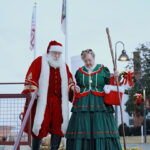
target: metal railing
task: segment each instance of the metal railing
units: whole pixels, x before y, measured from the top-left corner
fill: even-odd
[[[31,99],[31,93],[27,94],[0,94],[0,136],[1,140],[0,141],[0,145],[11,146],[13,146],[13,150],[20,150],[20,146],[22,145],[27,146],[31,146],[31,113],[30,113],[35,99],[36,95],[37,92],[35,91]],[[24,110],[25,101],[28,106],[28,108],[24,117],[23,121],[21,121],[21,114]],[[31,85],[28,83],[21,82],[17,83],[0,83],[0,85],[8,85],[23,84],[27,84]],[[23,133],[26,123],[28,127],[28,131],[27,134]]]
[[[20,131],[18,135],[15,143],[14,146],[13,150],[17,150],[18,147],[21,139],[21,137],[23,133],[24,129],[29,117],[30,117],[30,113],[35,99],[37,94],[37,92],[36,90],[33,94],[33,95],[30,102],[26,113],[23,121],[21,127]],[[30,126],[30,134],[31,132],[31,125]],[[31,133],[30,135],[30,142],[31,140]],[[31,119],[30,118],[30,122],[31,124]],[[30,144],[31,146],[31,143]]]

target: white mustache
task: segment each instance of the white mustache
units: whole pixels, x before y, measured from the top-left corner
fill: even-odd
[[[62,61],[62,57],[60,55],[60,58],[56,59],[58,58],[54,57],[50,54],[48,54],[48,60],[51,66],[57,68],[61,66]]]

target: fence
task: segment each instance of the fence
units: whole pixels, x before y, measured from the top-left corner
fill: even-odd
[[[30,94],[0,94],[0,145],[11,146],[9,145],[14,145],[18,138],[19,137],[22,126],[21,117],[22,119],[22,112],[24,111],[24,107],[26,100],[29,105],[30,101],[30,98],[31,100]],[[16,147],[18,148],[17,150],[21,149],[20,148],[20,145],[26,145],[31,146],[31,117],[30,112],[25,123],[27,122],[28,124],[28,133],[23,133],[23,130],[22,132],[19,140],[17,143]],[[5,84],[25,84],[23,83],[0,83],[0,85]],[[28,120],[29,120],[28,122],[26,121]],[[24,131],[24,128],[23,129]]]

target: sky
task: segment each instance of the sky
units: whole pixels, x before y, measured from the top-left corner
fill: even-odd
[[[109,27],[112,43],[114,48],[116,42],[121,41],[125,44],[125,48],[130,58],[132,58],[132,54],[136,47],[141,43],[150,42],[150,0],[68,0],[68,39],[69,61],[72,56],[80,55],[82,50],[89,48],[93,49],[96,55],[96,62],[107,66],[112,72],[113,68],[109,47],[105,28]],[[23,82],[27,71],[34,57],[33,52],[29,50],[30,35],[31,27],[31,20],[33,7],[35,0],[0,0],[0,82]],[[52,40],[56,40],[64,45],[65,43],[65,37],[61,29],[61,22],[62,0],[36,0],[37,4],[37,17],[36,24],[37,28],[36,39],[36,49],[37,57],[45,53],[49,42]],[[128,63],[118,62],[118,70],[123,71]],[[0,85],[1,92],[7,92],[8,88],[5,86]],[[22,86],[17,86],[12,89],[20,92],[22,90]],[[117,49],[118,57],[121,52],[122,45],[118,45]]]

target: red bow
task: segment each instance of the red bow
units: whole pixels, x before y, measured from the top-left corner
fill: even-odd
[[[128,81],[130,87],[134,86],[133,85],[133,81],[132,81],[134,74],[134,72],[128,71],[124,74],[126,75],[123,75],[123,79],[124,78],[122,82],[122,84],[126,85]]]
[[[141,94],[137,94],[137,92],[134,96],[136,97],[136,101],[133,103],[138,104],[142,104],[142,95]]]

